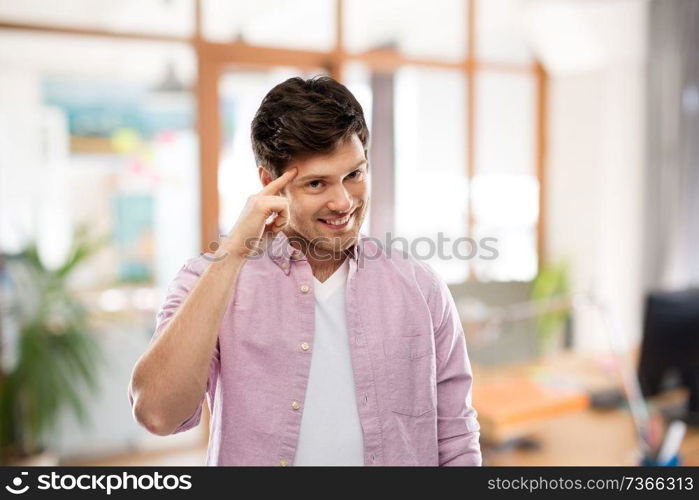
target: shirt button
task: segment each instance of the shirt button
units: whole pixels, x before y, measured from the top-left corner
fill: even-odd
[[[376,458],[374,454],[371,454],[370,457],[372,463],[374,463],[376,460]]]
[[[303,284],[302,286],[301,284],[300,291],[305,294],[309,292],[310,288],[307,284]]]
[[[310,347],[310,345],[308,343],[304,342],[300,344],[300,346],[303,351],[307,351]]]
[[[368,395],[366,394],[364,394],[363,401],[363,402],[366,406],[368,403]]]
[[[289,263],[287,262],[282,262],[281,265],[281,267],[285,269],[289,267]]]
[[[284,458],[283,458],[279,460],[279,466],[280,466],[284,467],[288,465],[288,460]]]
[[[300,403],[297,401],[293,401],[291,405],[292,409],[297,410],[300,408]]]

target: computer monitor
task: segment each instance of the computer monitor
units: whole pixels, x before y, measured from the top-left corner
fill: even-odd
[[[645,396],[651,396],[682,385],[689,389],[689,399],[686,411],[681,417],[689,423],[695,425],[699,424],[699,289],[691,289],[683,291],[650,293],[646,299],[644,326],[639,365],[639,379],[642,391]]]

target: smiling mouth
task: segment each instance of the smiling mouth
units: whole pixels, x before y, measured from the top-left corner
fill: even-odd
[[[342,217],[329,219],[317,219],[322,222],[328,226],[336,228],[341,228],[347,225],[354,216],[356,209],[348,214]]]

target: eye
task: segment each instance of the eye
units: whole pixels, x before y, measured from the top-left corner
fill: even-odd
[[[309,188],[315,189],[320,187],[322,183],[320,180],[315,180],[311,181],[307,184]]]
[[[361,177],[361,173],[363,173],[359,170],[356,170],[352,172],[346,176],[351,179],[357,179]]]

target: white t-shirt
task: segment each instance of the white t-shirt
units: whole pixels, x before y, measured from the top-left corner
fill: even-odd
[[[346,258],[340,268],[322,284],[314,278],[315,316],[315,330],[310,371],[294,465],[299,466],[333,466],[337,465],[352,466],[364,465],[363,435],[357,407],[346,320],[345,288],[349,266]]]

